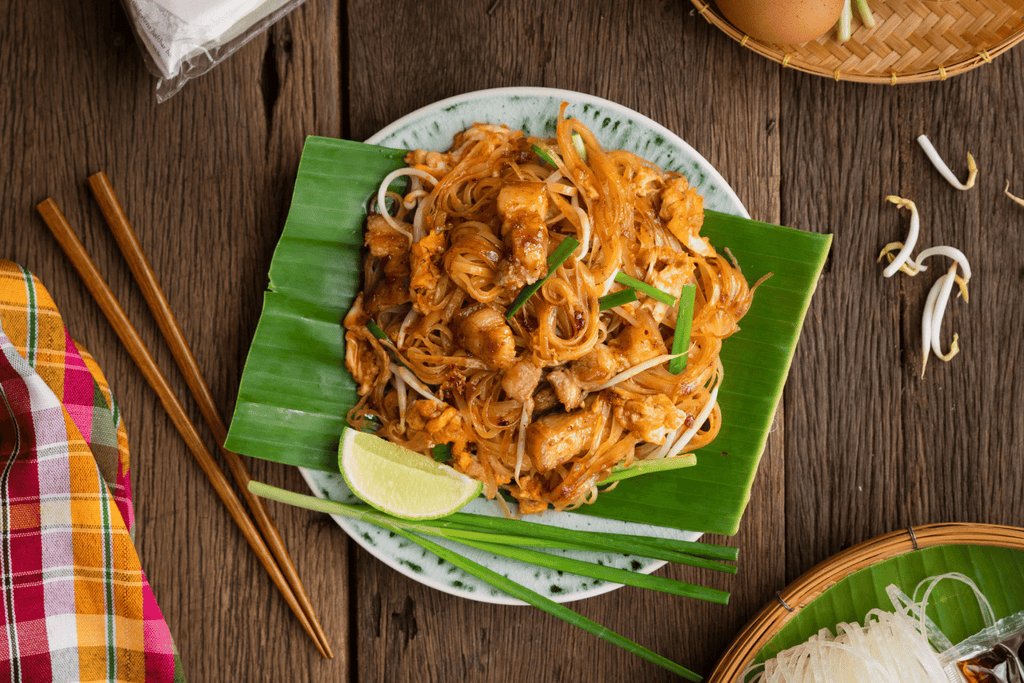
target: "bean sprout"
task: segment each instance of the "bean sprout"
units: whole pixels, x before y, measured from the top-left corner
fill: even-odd
[[[974,185],[978,170],[973,156],[968,152],[967,154],[969,174],[966,183],[961,183],[940,156],[926,135],[922,135],[917,138],[917,140],[929,159],[942,176],[955,188],[961,190],[970,190]]]
[[[940,328],[954,281],[956,267],[955,263],[947,273],[935,284],[942,283],[934,304],[934,310],[932,314],[932,334],[931,343],[933,352],[943,361],[948,362],[959,352],[958,343],[958,335],[954,333],[953,340],[948,354],[942,354],[940,342]]]
[[[883,272],[884,277],[890,277],[900,270],[907,261],[911,259],[911,253],[917,242],[920,226],[920,218],[916,205],[912,201],[892,195],[885,199],[895,204],[899,208],[908,208],[912,214],[907,237],[902,248],[890,264]],[[883,251],[883,255],[887,252]]]
[[[594,389],[593,392],[601,391],[626,380],[651,368],[655,367],[684,354],[664,354],[638,364],[612,377],[609,381]]]
[[[387,208],[385,200],[388,188],[393,181],[402,176],[413,176],[428,180],[435,184],[437,183],[437,179],[433,176],[425,171],[415,168],[401,168],[387,175],[382,182],[378,190],[377,197],[377,210],[385,219],[392,228],[409,238],[410,242],[413,240],[413,236],[407,231],[401,228],[391,215]]]
[[[1024,199],[1020,198],[1009,192],[1009,180],[1006,180],[1006,186],[1004,192],[1011,200],[1023,206],[1024,206]]]

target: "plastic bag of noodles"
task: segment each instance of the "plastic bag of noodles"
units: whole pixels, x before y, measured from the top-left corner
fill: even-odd
[[[157,101],[162,102],[173,95],[189,80],[207,72],[243,45],[300,4],[304,0],[122,0],[134,29],[148,67],[159,78],[156,90]]]

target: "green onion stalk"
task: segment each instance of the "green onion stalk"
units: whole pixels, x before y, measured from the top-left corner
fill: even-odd
[[[663,577],[648,575],[544,552],[538,548],[594,551],[640,555],[735,574],[735,567],[723,562],[737,559],[736,549],[680,540],[565,529],[518,520],[459,513],[437,520],[407,521],[378,511],[367,505],[350,505],[287,491],[253,480],[248,487],[253,494],[303,508],[342,516],[374,525],[404,537],[506,594],[523,601],[691,681],[700,681],[701,677],[688,669],[507,578],[430,539],[439,538],[511,559],[559,571],[722,604],[728,604],[729,593]]]

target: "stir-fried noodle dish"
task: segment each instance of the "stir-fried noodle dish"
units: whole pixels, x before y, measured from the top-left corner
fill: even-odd
[[[663,171],[630,152],[602,150],[594,135],[579,121],[566,117],[563,103],[554,139],[538,139],[499,125],[478,124],[456,135],[448,152],[416,150],[406,156],[406,166],[385,178],[367,223],[364,286],[345,319],[346,365],[358,384],[360,400],[348,415],[349,423],[430,457],[438,446],[450,452],[452,467],[483,482],[489,498],[506,489],[524,514],[576,506],[596,499],[600,482],[616,468],[647,460],[677,457],[710,443],[720,430],[721,414],[716,399],[723,374],[719,351],[750,306],[753,293],[732,257],[721,256],[701,234],[703,201],[682,174]],[[675,341],[678,308],[687,285],[695,285],[690,338]],[[399,176],[407,176],[404,195],[388,190]],[[669,365],[677,357],[686,360],[683,370]]]

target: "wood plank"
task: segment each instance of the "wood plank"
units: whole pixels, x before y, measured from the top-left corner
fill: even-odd
[[[1024,56],[1018,49],[987,66],[945,83],[928,84],[915,93],[901,93],[900,143],[903,148],[901,192],[918,202],[922,220],[920,248],[940,244],[954,245],[966,253],[975,275],[970,282],[970,304],[951,298],[941,335],[943,350],[947,349],[954,332],[959,332],[961,353],[948,364],[931,358],[923,380],[920,376],[920,319],[928,289],[950,264],[944,257],[929,260],[930,270],[913,279],[903,278],[900,334],[906,341],[902,370],[907,389],[902,404],[906,451],[910,476],[900,502],[906,517],[916,522],[965,521],[1019,525],[1024,517],[1024,468],[1019,457],[1024,440],[1024,376],[1011,370],[1024,362],[1024,345],[1020,337],[1024,299],[1020,253],[1024,245],[1024,210],[1003,195],[1006,180],[1015,180],[1020,191],[1024,153],[1017,116],[997,113],[1023,111],[1024,91],[1019,80]],[[972,152],[980,170],[974,190],[956,191],[934,169],[915,140],[924,132],[959,176],[966,178],[966,152]]]
[[[898,187],[898,92],[892,89],[836,82],[788,71],[782,78],[782,220],[789,226],[835,234],[831,255],[807,318],[786,391],[786,457],[787,577],[789,581],[842,548],[906,524],[898,515],[896,482],[904,468],[901,454],[892,446],[902,439],[899,416],[900,374],[891,370],[899,364],[898,314],[892,307],[900,299],[894,282],[883,279],[874,260],[880,248],[893,237],[880,242],[878,227],[900,219],[883,199]]]
[[[778,68],[735,45],[692,13],[686,3],[664,2],[651,6],[609,2],[569,2],[554,4],[502,1],[469,5],[454,2],[400,3],[381,15],[369,1],[349,2],[351,135],[362,140],[400,116],[444,97],[483,88],[530,85],[566,88],[604,97],[636,109],[678,133],[714,164],[737,190],[755,218],[778,221],[779,139],[772,124],[778,117]],[[453,598],[404,578],[360,550],[356,555],[358,633],[373,635],[358,642],[358,680],[493,680],[497,675],[510,680],[671,680],[673,676],[535,609],[494,606]],[[733,607],[723,608],[628,588],[571,605],[588,617],[698,671],[708,671],[735,631],[782,583],[785,569],[781,419],[762,466],[744,525],[736,540],[744,557],[739,578],[698,576],[698,580],[734,591]],[[695,576],[679,567],[659,571],[679,578]],[[408,50],[410,34],[431,49]]]
[[[51,290],[73,335],[97,355],[122,409],[129,432],[140,555],[180,653],[188,680],[289,680],[299,662],[309,673],[306,680],[347,679],[347,598],[344,569],[348,543],[304,513],[278,508],[272,510],[339,658],[324,664],[220,504],[152,394],[34,211],[34,204],[50,194],[58,200],[180,396],[188,392],[85,185],[86,176],[102,168],[111,177],[224,415],[230,416],[245,355],[258,318],[271,253],[280,231],[305,133],[340,134],[338,7],[324,0],[309,4],[160,106],[119,3],[21,4],[8,7],[0,35],[0,62],[13,77],[0,84],[5,111],[0,117],[0,168],[7,179],[0,192],[0,254],[32,269]],[[257,462],[254,477],[296,489],[304,486],[296,473]],[[187,399],[194,421],[202,419]]]
[[[1008,54],[994,64],[944,83],[895,88],[857,86],[787,73],[783,80],[781,131],[783,151],[782,216],[787,225],[836,233],[831,260],[811,309],[787,391],[787,575],[790,580],[831,555],[858,542],[908,525],[942,521],[1021,523],[1020,448],[1022,383],[1009,369],[1022,358],[1018,334],[1021,306],[1019,260],[1013,255],[1020,244],[1021,213],[1000,192],[1022,152],[1015,117],[979,115],[981,111],[1020,111],[1020,51]],[[951,330],[960,330],[963,353],[947,366],[933,358],[921,380],[920,315],[936,270],[916,277],[883,278],[874,258],[885,244],[905,237],[910,214],[883,202],[890,193],[916,200],[923,213],[921,247],[950,243],[967,251],[978,274],[970,306],[952,301],[943,337],[947,346]],[[967,193],[955,192],[931,167],[913,139],[925,130],[962,175],[968,148],[983,162],[978,188]]]

